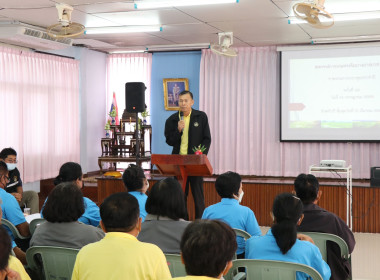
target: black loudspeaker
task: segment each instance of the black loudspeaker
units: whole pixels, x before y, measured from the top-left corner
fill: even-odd
[[[371,167],[370,182],[370,186],[373,187],[380,187],[380,167]]]
[[[140,82],[129,82],[125,84],[125,91],[126,111],[129,112],[144,112],[145,110],[145,92],[146,88],[144,83]]]

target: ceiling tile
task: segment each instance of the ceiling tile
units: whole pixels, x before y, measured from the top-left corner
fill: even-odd
[[[55,7],[55,2],[48,0],[34,0],[30,1],[20,0],[1,0],[0,5],[1,8],[11,9],[11,8],[15,9],[34,8],[38,8]]]
[[[111,13],[122,12],[135,11],[133,3],[117,2],[113,3],[102,3],[87,5],[81,5],[75,6],[75,9],[88,13]]]
[[[190,16],[183,13],[175,9],[163,9],[159,10],[139,11],[135,11],[116,13],[98,13],[93,15],[112,21],[117,22],[122,25],[143,25],[176,24],[191,23],[195,23],[199,22],[199,21]]]

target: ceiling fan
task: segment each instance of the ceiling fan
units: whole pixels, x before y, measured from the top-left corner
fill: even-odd
[[[313,1],[301,2],[297,3],[293,6],[293,10],[297,18],[307,21],[310,25],[316,28],[325,29],[323,28],[328,28],[334,25],[334,18],[330,13],[326,11],[324,6],[325,0],[311,0]]]
[[[226,32],[222,33],[218,33],[219,43],[220,44],[215,44],[211,45],[211,51],[219,55],[230,57],[235,57],[237,56],[237,52],[233,49],[230,47],[233,43],[233,32]]]
[[[73,10],[72,6],[62,3],[57,3],[56,6],[58,14],[59,23],[51,25],[52,26],[47,27],[47,32],[50,37],[55,38],[70,38],[79,36],[84,33],[85,28],[82,24],[71,21],[71,14]]]

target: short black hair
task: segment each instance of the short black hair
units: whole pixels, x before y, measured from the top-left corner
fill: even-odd
[[[85,211],[85,207],[82,192],[74,182],[66,182],[58,185],[51,191],[48,197],[44,207],[42,211],[43,217],[48,221],[53,223],[70,222],[76,221],[82,216]]]
[[[128,191],[140,191],[143,187],[143,179],[146,178],[144,171],[140,166],[134,164],[130,164],[123,174],[123,180],[124,184]]]
[[[9,173],[6,163],[4,161],[0,161],[0,182],[1,186],[0,188],[4,188],[5,190],[6,184],[4,186],[1,182],[2,177],[8,174],[9,174]]]
[[[74,162],[66,162],[60,167],[59,174],[54,180],[54,185],[57,185],[64,182],[72,182],[82,178],[83,175],[81,166],[78,163]]]
[[[174,220],[185,219],[187,215],[185,200],[183,191],[181,186],[177,180],[171,177],[169,177],[155,183],[151,189],[145,206],[147,213],[159,216],[165,216],[170,218]]]
[[[190,98],[193,99],[193,95],[192,92],[188,91],[189,90],[185,90],[181,92],[180,91],[179,96],[181,96],[187,94],[188,94],[192,97]]]
[[[17,155],[17,151],[10,147],[8,148],[4,148],[0,153],[0,159],[6,160],[5,159],[10,155],[18,156]]]
[[[314,202],[317,198],[318,193],[319,189],[319,183],[317,179],[314,175],[310,174],[305,174],[301,173],[303,174],[298,175],[294,182],[294,186],[295,188],[296,194],[301,200],[304,204],[309,204]]]
[[[0,226],[0,271],[1,271],[5,270],[8,266],[8,262],[10,254],[11,254],[12,246],[11,239],[9,234],[6,229],[2,226]]]
[[[8,169],[6,163],[4,161],[0,161],[0,175],[4,175],[4,174],[8,173]]]
[[[227,224],[218,220],[209,220],[196,220],[188,225],[183,233],[180,245],[181,252],[185,265],[186,271],[188,275],[205,276],[216,278],[222,273],[225,268],[227,263],[232,260],[237,248],[236,235],[233,229]]]
[[[119,193],[115,193],[106,198],[100,207],[100,215],[104,226],[107,232],[129,232],[133,230],[137,223],[140,215],[139,206],[137,199],[132,195],[126,192],[121,192]]]
[[[274,236],[277,244],[283,254],[286,254],[292,247],[295,243],[297,238],[297,230],[296,226],[303,212],[303,204],[299,198],[290,193],[281,193],[275,197],[273,204],[272,211],[273,215],[275,219],[274,223],[271,228],[273,236]]]
[[[237,173],[230,171],[227,172],[222,174],[217,177],[215,184],[216,190],[220,197],[223,198],[233,198],[233,195],[238,195],[239,190],[241,183],[241,176]]]

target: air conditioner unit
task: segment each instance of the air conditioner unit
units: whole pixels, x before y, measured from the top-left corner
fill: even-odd
[[[48,36],[46,32],[21,25],[0,25],[0,42],[31,48],[39,50],[54,50],[63,49],[72,46],[72,39],[66,38],[55,39]]]

